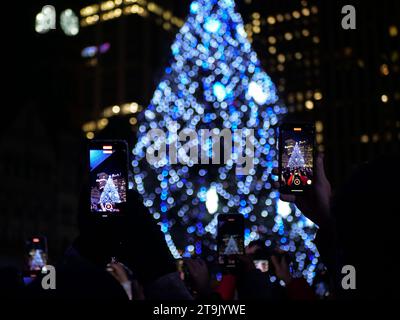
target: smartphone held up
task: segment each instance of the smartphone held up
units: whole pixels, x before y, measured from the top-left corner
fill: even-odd
[[[280,191],[283,193],[301,193],[307,190],[313,185],[315,156],[314,147],[315,135],[314,126],[310,124],[282,124],[279,129],[279,173]]]
[[[128,147],[125,141],[113,140],[99,140],[90,142],[89,151],[89,158],[90,166],[89,173],[90,195],[90,204],[91,212],[99,215],[105,217],[124,215],[126,209],[128,185]]]
[[[242,214],[220,214],[218,217],[218,235],[217,239],[218,249],[218,255],[219,263],[226,268],[235,268],[237,264],[237,257],[244,254],[244,218]]]

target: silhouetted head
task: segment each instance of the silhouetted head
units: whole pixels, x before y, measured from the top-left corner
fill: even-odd
[[[127,210],[124,216],[106,218],[102,218],[99,214],[90,211],[89,192],[85,189],[81,194],[80,208],[78,216],[78,222],[80,235],[75,244],[81,254],[95,262],[102,264],[110,262],[110,258],[114,256],[122,262],[126,264],[140,276],[143,282],[154,280],[166,273],[175,271],[175,264],[159,226],[147,209],[139,195],[134,190],[128,190],[127,197]]]
[[[394,280],[397,276],[397,268],[394,257],[398,251],[398,241],[394,240],[399,230],[395,220],[400,213],[399,191],[400,181],[400,174],[398,170],[389,170],[400,162],[399,154],[394,156],[387,156],[363,165],[355,172],[344,186],[337,194],[333,202],[333,214],[337,220],[338,240],[343,251],[342,255],[341,264],[354,266],[356,270],[356,290],[350,290],[341,293],[350,297],[371,298],[394,296],[395,291]],[[343,266],[339,266],[339,271]]]

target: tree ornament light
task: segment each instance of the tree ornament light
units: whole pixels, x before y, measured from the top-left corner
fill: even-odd
[[[295,253],[298,271],[311,280],[318,260],[318,253],[312,241],[315,226],[301,214],[294,206],[282,204],[277,191],[272,189],[271,181],[278,179],[270,174],[273,167],[277,167],[276,126],[281,115],[286,114],[286,108],[279,102],[275,86],[268,75],[262,70],[260,63],[248,40],[240,14],[236,12],[234,0],[196,0],[191,3],[187,20],[180,30],[171,48],[173,57],[170,66],[165,69],[165,74],[155,91],[151,102],[139,120],[138,140],[133,150],[134,158],[132,162],[135,189],[143,196],[145,204],[164,232],[166,241],[175,258],[200,254],[210,261],[215,259],[217,218],[218,213],[239,213],[244,215],[246,223],[245,234],[245,244],[257,239],[264,239],[267,246],[275,239],[282,248]],[[227,128],[233,132],[240,129],[254,129],[254,166],[249,175],[235,175],[235,155],[222,165],[170,164],[169,153],[157,163],[150,165],[146,159],[146,151],[152,144],[146,135],[150,129],[160,129],[167,132],[173,127],[179,130],[222,129]],[[174,140],[175,131],[170,131],[164,138],[178,149],[185,143]],[[279,207],[285,208],[285,214],[280,216]]]

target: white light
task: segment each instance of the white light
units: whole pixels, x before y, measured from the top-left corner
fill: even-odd
[[[218,208],[218,202],[219,200],[217,192],[215,187],[212,187],[207,191],[206,196],[206,207],[208,211],[210,214],[214,214],[217,210]]]
[[[79,32],[79,19],[71,9],[66,9],[68,10],[63,11],[60,16],[60,24],[62,29],[66,35],[70,36],[74,36],[78,34]]]
[[[190,11],[193,13],[197,13],[199,8],[199,4],[196,2],[192,2],[192,4],[190,6]]]
[[[226,90],[225,86],[219,82],[218,82],[213,85],[213,93],[216,97],[219,102],[223,101],[225,98],[227,93]]]
[[[277,212],[281,217],[285,218],[291,213],[291,209],[289,203],[287,202],[282,201],[279,199],[278,198],[277,205]]]
[[[221,24],[218,20],[210,18],[209,18],[204,25],[204,27],[208,32],[213,33],[217,32],[219,29],[221,25]]]
[[[47,32],[51,29],[56,29],[56,11],[54,7],[50,5],[47,5],[42,8],[41,12],[36,15],[35,22],[35,31],[39,33],[45,33]]]
[[[259,105],[265,104],[268,99],[268,94],[264,92],[261,86],[257,82],[251,81],[248,88],[248,93],[250,97],[252,97]]]
[[[247,34],[243,26],[242,25],[238,25],[236,29],[237,33],[241,36],[245,38],[247,37]]]

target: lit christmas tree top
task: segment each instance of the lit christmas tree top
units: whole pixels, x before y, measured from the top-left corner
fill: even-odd
[[[277,167],[276,128],[278,117],[286,112],[286,108],[279,104],[276,89],[270,78],[261,68],[260,63],[247,38],[241,17],[235,10],[234,0],[198,0],[191,3],[188,17],[171,47],[173,56],[170,66],[165,69],[165,75],[156,89],[150,104],[143,114],[138,131],[138,141],[134,149],[133,171],[135,188],[144,197],[144,202],[160,225],[172,254],[177,257],[203,253],[211,261],[215,249],[216,219],[217,213],[241,213],[246,217],[245,244],[258,238],[279,237],[287,250],[297,251],[294,237],[306,240],[312,237],[312,232],[305,232],[303,228],[290,228],[291,221],[306,221],[297,210],[293,217],[294,208],[285,205],[285,218],[276,216],[279,193],[271,189],[271,169]],[[252,129],[255,135],[250,139],[252,148],[245,147],[245,153],[255,160],[248,174],[238,176],[235,167],[238,155],[234,153],[222,164],[199,164],[193,161],[178,161],[185,158],[184,154],[168,152],[182,149],[186,143],[177,139],[177,132],[187,129],[198,131],[202,129],[213,129],[217,133],[224,129],[229,129],[234,133],[241,128],[246,136]],[[146,153],[151,147],[153,152],[162,151],[163,142],[168,145],[165,155],[156,162],[148,163]],[[146,134],[152,129],[159,129],[167,133],[154,143]],[[209,139],[203,148],[211,159],[213,141]],[[307,249],[315,250],[311,242]],[[198,139],[193,146],[198,147]]]
[[[304,157],[303,156],[299,145],[298,142],[296,142],[293,148],[293,150],[288,162],[288,167],[291,169],[299,168],[303,168],[305,165]]]

